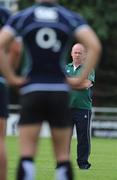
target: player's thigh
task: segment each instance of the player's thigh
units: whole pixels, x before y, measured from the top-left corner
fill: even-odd
[[[21,154],[25,156],[26,155],[30,156],[34,156],[36,153],[38,143],[40,131],[41,129],[41,124],[39,123],[40,124],[24,125],[20,125],[19,128],[19,137],[21,152]]]
[[[52,137],[54,148],[55,155],[57,160],[59,160],[68,159],[69,157],[69,149],[71,138],[72,129],[69,127],[65,128],[52,128],[51,131]]]
[[[70,127],[72,126],[72,122],[70,109],[69,106],[69,96],[67,92],[56,92],[52,93],[49,97],[50,99],[48,106],[48,116],[49,122],[51,127],[59,128]]]
[[[41,92],[34,92],[32,93],[31,93],[24,95],[20,97],[20,104],[22,108],[21,109],[20,113],[21,117],[20,115],[19,125],[32,124],[42,123],[42,122],[44,118],[44,109],[43,104],[44,104],[43,100],[44,96]]]
[[[60,147],[64,149],[64,144],[66,147],[66,143],[67,145],[70,141],[70,136],[72,131],[71,128],[51,128],[51,132],[53,141],[55,145],[59,146],[60,144]]]

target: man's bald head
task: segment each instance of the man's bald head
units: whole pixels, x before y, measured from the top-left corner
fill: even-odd
[[[84,46],[82,44],[79,43],[75,44],[72,48],[71,54],[73,61],[74,65],[76,65],[76,66],[80,64],[84,63],[84,61],[86,57],[86,50]]]

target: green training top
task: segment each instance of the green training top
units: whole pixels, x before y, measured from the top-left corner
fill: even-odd
[[[71,90],[70,95],[70,107],[73,108],[89,109],[93,108],[92,107],[92,88],[88,88],[88,89],[75,90]],[[66,67],[66,69],[68,76],[77,76],[81,74],[83,67],[82,65],[81,65],[74,70],[74,67],[72,63],[69,63]],[[94,70],[89,74],[88,79],[93,82],[95,81],[95,72]]]

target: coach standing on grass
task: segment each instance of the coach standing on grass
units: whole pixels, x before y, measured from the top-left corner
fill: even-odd
[[[92,86],[94,82],[95,78],[95,73],[93,70],[88,76],[88,80],[77,88],[76,89],[72,89],[70,95],[70,106],[72,115],[73,125],[75,125],[77,136],[77,163],[80,169],[89,169],[91,165],[88,161],[90,153],[91,144],[90,139],[91,141],[91,126],[90,128],[91,120],[92,98]],[[79,76],[81,73],[83,69],[83,65],[85,61],[86,57],[86,50],[84,46],[82,44],[78,43],[72,47],[71,55],[72,57],[72,62],[67,65],[66,70],[68,75],[72,77]]]
[[[46,119],[50,126],[56,162],[56,180],[60,180],[64,179],[69,180],[73,180],[72,170],[69,152],[69,146],[72,127],[72,121],[70,117],[68,96],[69,88],[66,82],[64,62],[65,57],[67,54],[69,43],[74,38],[82,43],[87,49],[87,57],[84,70],[80,77],[76,78],[67,78],[68,82],[74,87],[81,83],[88,75],[92,68],[96,65],[100,55],[101,47],[99,40],[93,30],[89,27],[84,19],[79,15],[57,4],[56,0],[37,0],[37,4],[27,9],[20,12],[11,18],[0,34],[0,66],[3,73],[6,77],[9,83],[16,85],[23,85],[20,90],[21,96],[21,104],[22,108],[21,113],[21,117],[19,123],[20,156],[20,159],[18,167],[17,180],[22,180],[26,179],[30,180],[34,180],[35,172],[34,160],[36,155],[38,138],[41,130],[42,122]],[[16,76],[10,67],[6,62],[4,50],[9,41],[11,41],[17,33],[22,37],[29,62],[27,66],[27,71],[26,78]]]

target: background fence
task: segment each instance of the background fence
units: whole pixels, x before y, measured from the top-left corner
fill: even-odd
[[[115,107],[93,107],[92,112],[92,130],[91,130],[93,138],[94,137],[98,137],[113,138],[117,138],[117,108]],[[17,135],[18,133],[17,123],[18,123],[20,117],[18,111],[19,113],[20,106],[18,105],[9,105],[10,113],[7,123],[7,135]],[[41,136],[43,137],[47,137],[51,135],[50,132],[50,130],[48,124],[45,122],[42,127]],[[76,137],[76,132],[74,128],[73,137]]]

